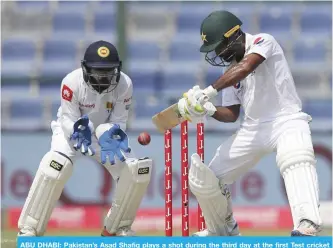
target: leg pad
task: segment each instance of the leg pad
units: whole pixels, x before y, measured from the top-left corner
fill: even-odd
[[[49,151],[42,159],[33,182],[32,184],[18,222],[18,227],[24,235],[24,229],[36,231],[36,236],[42,236],[46,229],[48,221],[55,206],[60,197],[65,185],[72,173],[73,168],[71,160],[67,157],[57,152]]]
[[[143,198],[149,184],[151,176],[152,164],[152,160],[148,158],[143,158],[136,160],[128,161],[123,169],[122,169],[113,200],[112,206],[107,215],[104,223],[106,231],[111,234],[115,234],[118,230],[124,227],[130,227],[133,223],[135,219],[137,211]]]

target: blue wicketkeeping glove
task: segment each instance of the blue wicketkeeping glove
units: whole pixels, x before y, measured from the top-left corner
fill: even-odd
[[[88,125],[89,124],[89,120],[88,116],[84,115],[79,119],[75,122],[73,127],[74,131],[70,139],[71,140],[76,142],[73,146],[75,150],[80,150],[82,154],[86,155],[87,153],[91,156],[92,156],[96,153],[95,152],[91,145],[91,140],[92,132]]]
[[[125,158],[122,152],[122,151],[127,153],[131,151],[131,150],[128,145],[128,138],[126,133],[122,130],[121,130],[119,125],[118,124],[114,124],[110,129],[102,134],[99,139],[99,144],[101,148],[101,164],[105,164],[108,156],[111,165],[115,164],[115,156],[117,156],[118,157],[120,161],[125,161]]]

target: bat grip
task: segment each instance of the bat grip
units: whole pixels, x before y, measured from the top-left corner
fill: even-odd
[[[209,101],[209,97],[206,95],[202,95],[204,96],[201,96],[198,100],[201,105],[202,105],[207,102]]]

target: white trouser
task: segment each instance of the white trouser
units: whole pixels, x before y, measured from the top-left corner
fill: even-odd
[[[233,135],[229,138],[217,148],[215,155],[208,165],[208,166],[215,174],[219,178],[226,184],[231,184],[234,182],[257,164],[261,158],[270,153],[277,151],[279,137],[285,132],[295,127],[307,133],[309,132],[308,115],[302,114],[298,114],[299,118],[291,119],[287,121],[280,121],[263,123],[259,125],[248,126],[245,124]]]
[[[308,220],[315,224],[315,229],[319,230],[321,223],[319,212],[319,190],[317,178],[316,165],[309,123],[311,117],[304,113],[298,113],[291,116],[280,118],[273,122],[269,122],[258,125],[243,125],[237,133],[232,136],[225,142],[219,146],[214,157],[207,167],[225,184],[231,184],[250,169],[255,166],[260,159],[265,155],[272,152],[277,152],[276,161],[284,180],[295,228],[299,228],[302,220]]]

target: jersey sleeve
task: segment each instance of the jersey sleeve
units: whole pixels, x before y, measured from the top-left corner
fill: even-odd
[[[267,59],[272,56],[276,53],[276,43],[277,43],[273,36],[266,34],[259,34],[254,38],[253,43],[252,43],[248,52],[248,54],[255,53],[260,55],[266,59]]]
[[[65,135],[65,136],[69,138],[73,133],[73,126],[76,120],[77,121],[81,116],[81,114],[78,101],[77,94],[75,87],[75,83],[72,78],[67,76],[63,79],[61,87],[61,106],[60,121],[62,129]]]
[[[226,107],[229,106],[241,104],[240,100],[239,99],[235,93],[234,89],[233,91],[233,85],[222,90],[222,106]]]

